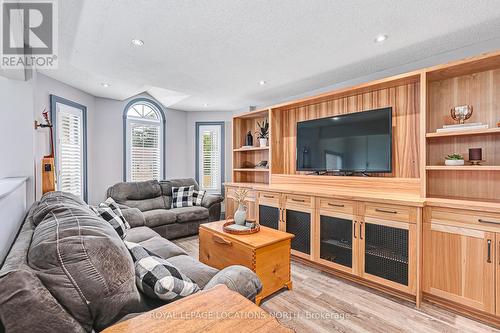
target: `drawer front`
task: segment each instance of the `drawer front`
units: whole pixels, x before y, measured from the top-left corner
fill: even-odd
[[[412,207],[401,206],[397,205],[376,204],[367,203],[365,206],[365,211],[364,215],[368,217],[378,218],[386,220],[389,220],[405,222],[416,223],[416,209]]]
[[[350,201],[341,200],[333,199],[320,198],[319,201],[319,208],[322,209],[353,215],[354,213],[354,203]]]
[[[286,196],[285,194],[285,201],[286,207],[293,206],[301,207],[306,208],[311,208],[312,206],[312,199],[310,196],[292,195],[287,194]]]
[[[481,227],[494,228],[498,228],[500,231],[500,215],[491,213],[484,213],[476,211],[460,210],[455,209],[451,210],[443,208],[431,208],[431,222],[436,223],[461,223],[468,224]]]
[[[269,206],[280,207],[281,199],[281,194],[273,192],[259,192],[258,195],[259,204],[261,204]]]
[[[226,237],[213,233],[202,228],[199,229],[199,260],[208,265],[217,269],[221,269],[233,265],[243,265],[255,271],[255,266],[254,253],[253,249],[249,248]]]

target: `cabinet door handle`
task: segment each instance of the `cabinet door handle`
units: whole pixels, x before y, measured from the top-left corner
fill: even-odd
[[[482,223],[493,224],[500,224],[500,221],[490,221],[482,219],[478,219],[478,222]]]
[[[360,222],[360,235],[359,236],[361,240],[363,240],[362,231],[363,222]]]
[[[338,204],[328,203],[329,206],[337,207],[341,207],[342,208],[346,206],[343,204]]]
[[[291,200],[295,202],[305,202],[305,199],[300,199],[292,198]]]
[[[487,263],[491,263],[491,240],[488,239],[487,242]]]
[[[270,198],[271,199],[275,197],[271,195],[270,195],[263,195],[264,198]]]
[[[393,214],[397,214],[397,211],[392,210],[388,210],[376,208],[375,211],[378,212]]]
[[[215,235],[213,235],[213,238],[214,242],[219,243],[217,244],[230,245],[233,243],[230,241],[225,239],[225,238]]]
[[[500,240],[499,242],[499,249],[497,253],[499,256],[500,257]],[[500,259],[499,260],[499,266],[500,264]]]
[[[285,218],[285,213],[284,215],[285,210],[283,209],[281,209],[281,222],[284,223],[285,221],[284,216]]]
[[[353,221],[353,235],[355,239],[357,238],[356,233],[356,221]]]

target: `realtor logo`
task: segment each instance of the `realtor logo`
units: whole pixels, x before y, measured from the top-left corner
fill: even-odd
[[[17,0],[1,0],[1,14],[2,20],[1,29],[1,69],[42,68],[57,68],[57,6],[54,0],[37,1]]]

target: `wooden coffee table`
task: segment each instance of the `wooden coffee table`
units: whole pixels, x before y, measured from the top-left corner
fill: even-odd
[[[145,313],[133,318],[116,324],[101,332],[106,333],[133,333],[202,332],[239,332],[244,333],[267,332],[288,333],[293,331],[281,325],[275,318],[239,294],[230,290],[224,285],[219,285],[206,291],[203,291]]]
[[[254,234],[244,235],[236,235],[225,233],[222,228],[225,221],[218,221],[200,225],[199,234],[199,260],[208,265],[220,269],[233,265],[242,265],[248,267],[256,273],[262,282],[263,288],[256,298],[257,305],[259,305],[262,299],[285,287],[291,290],[292,286],[290,267],[291,245],[291,240],[295,235],[265,227],[260,225],[260,231]]]

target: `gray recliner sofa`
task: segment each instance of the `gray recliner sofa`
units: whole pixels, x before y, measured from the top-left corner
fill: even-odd
[[[44,195],[40,201],[33,204],[23,225],[0,270],[0,332],[31,332],[78,333],[100,331],[123,319],[155,308],[166,303],[148,297],[139,290],[136,284],[133,260],[123,241],[111,225],[98,216],[80,199],[68,193],[52,192]],[[210,267],[188,256],[185,251],[143,224],[141,219],[137,220],[136,209],[126,209],[122,211],[132,228],[127,231],[125,240],[138,243],[154,254],[167,260],[204,290],[223,284],[251,300],[262,290],[262,284],[256,274],[246,267],[234,265],[221,270]]]
[[[206,194],[203,199],[202,206],[197,206],[177,208],[172,208],[172,187],[190,186],[194,184],[195,190],[199,189],[197,182],[191,178],[186,179],[175,179],[158,181],[154,180],[141,182],[124,182],[113,185],[107,191],[107,196],[112,198],[124,208],[136,208],[137,219],[143,219],[143,224],[157,232],[164,238],[171,239],[197,234],[199,225],[208,222],[220,220],[222,196]]]

